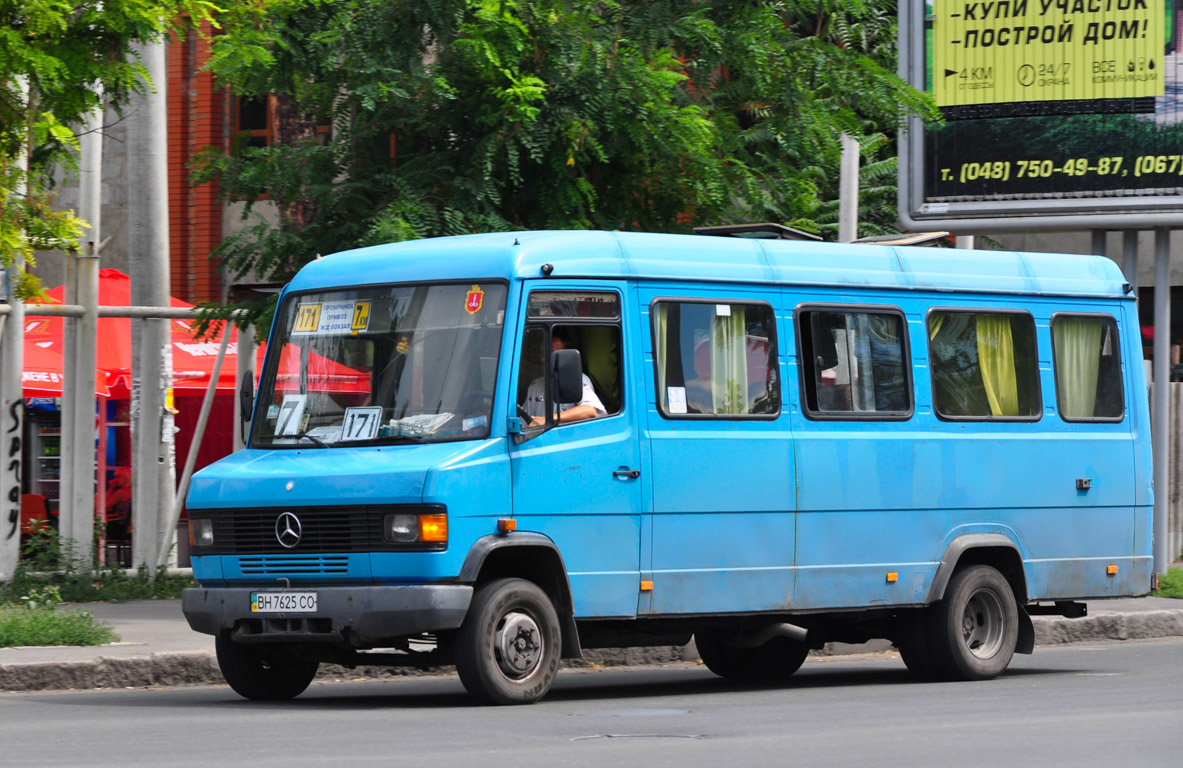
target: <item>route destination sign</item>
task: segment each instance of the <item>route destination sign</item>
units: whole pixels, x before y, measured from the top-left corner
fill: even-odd
[[[1164,95],[1164,0],[932,0],[931,87],[939,107],[986,104],[1083,100],[1126,99]]]

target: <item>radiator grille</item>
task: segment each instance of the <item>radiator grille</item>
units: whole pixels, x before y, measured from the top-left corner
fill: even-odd
[[[245,575],[299,574],[321,574],[346,573],[348,569],[348,556],[315,556],[265,555],[263,556],[242,556],[238,558],[241,572]]]

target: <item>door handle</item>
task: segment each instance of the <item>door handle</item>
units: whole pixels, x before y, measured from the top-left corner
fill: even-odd
[[[640,470],[634,469],[621,469],[613,472],[613,476],[619,478],[629,478],[634,479],[639,478],[641,474]]]

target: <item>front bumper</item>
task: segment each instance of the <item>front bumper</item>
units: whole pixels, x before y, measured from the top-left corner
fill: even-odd
[[[283,590],[262,588],[192,588],[182,591],[182,610],[192,629],[207,634],[229,633],[233,639],[243,642],[338,642],[346,640],[355,645],[371,645],[386,640],[455,629],[462,624],[474,591],[470,585],[405,585],[346,587],[307,587],[290,591],[314,591],[317,595],[316,613],[251,613],[251,592]]]

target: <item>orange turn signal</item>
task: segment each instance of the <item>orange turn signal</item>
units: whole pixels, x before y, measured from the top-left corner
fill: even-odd
[[[886,581],[889,583],[894,583],[898,581],[898,572],[888,572],[886,576]]]
[[[644,592],[653,591],[653,581],[649,580],[644,580],[640,582],[640,590]]]
[[[420,542],[441,542],[446,543],[448,539],[448,522],[446,513],[419,515]]]
[[[1118,566],[1113,564],[1107,566],[1107,575],[1113,576],[1118,573]]]
[[[506,533],[511,532],[516,530],[516,520],[511,518],[503,518],[498,520],[497,525],[497,529],[499,532]]]

